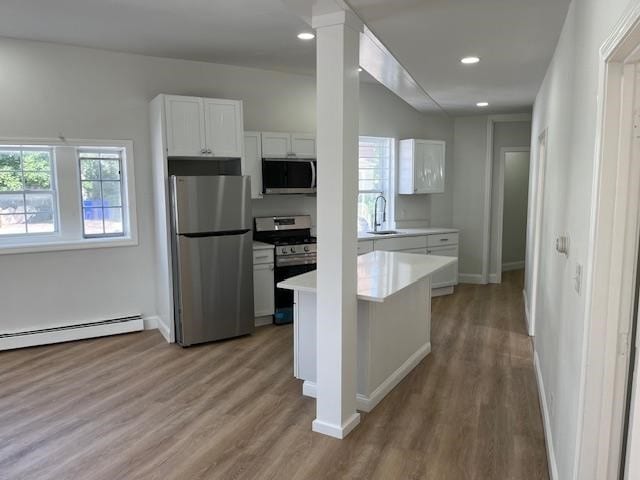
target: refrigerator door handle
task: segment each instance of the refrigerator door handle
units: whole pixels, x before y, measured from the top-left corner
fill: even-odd
[[[310,161],[309,163],[310,163],[312,174],[312,176],[310,188],[315,188],[316,186],[316,169],[314,161]]]
[[[182,236],[189,238],[215,237],[218,236],[230,236],[243,235],[251,231],[251,229],[243,229],[239,230],[220,231],[210,232],[200,232],[196,233],[180,234]]]

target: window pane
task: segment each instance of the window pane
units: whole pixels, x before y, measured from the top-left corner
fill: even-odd
[[[97,181],[82,181],[82,191],[83,207],[102,207],[102,199],[101,182]]]
[[[26,211],[35,213],[44,212],[49,213],[53,211],[53,196],[50,194],[26,194]]]
[[[385,180],[359,180],[359,190],[374,191],[381,192],[384,194],[386,190],[386,186],[388,182]]]
[[[360,180],[387,180],[389,175],[388,170],[384,169],[364,169],[360,168],[359,175]]]
[[[22,177],[21,173],[17,173],[6,171],[0,171],[0,192],[5,191],[22,191],[23,189]]]
[[[84,228],[84,235],[100,235],[104,234],[103,217],[103,212],[101,208],[83,208]]]
[[[25,215],[23,214],[10,215],[0,214],[0,235],[5,235],[26,234],[26,222]]]
[[[54,223],[53,212],[49,211],[50,212],[44,212],[32,214],[27,214],[27,227],[28,233],[51,233],[55,231],[55,227]]]
[[[10,214],[24,212],[24,198],[22,194],[16,195],[9,195],[5,194],[0,196],[0,214]]]
[[[101,168],[102,180],[120,180],[120,160],[101,160]]]
[[[100,160],[93,160],[81,159],[80,163],[81,169],[81,180],[100,180]]]
[[[20,151],[14,151],[2,150],[0,153],[0,172],[4,171],[8,171],[19,172],[21,168],[20,159]]]
[[[359,231],[366,231],[373,230],[374,227],[373,222],[375,199],[380,195],[376,193],[363,193],[358,195],[358,227]],[[382,219],[380,214],[379,222]]]
[[[103,202],[104,207],[113,207],[122,205],[121,196],[121,191],[120,182],[106,181],[102,182]]]
[[[48,171],[32,172],[28,172],[24,171],[24,188],[27,190],[51,190],[51,175]]]
[[[23,159],[23,169],[26,171],[44,171],[51,172],[51,157],[49,151],[23,151],[22,157]]]
[[[104,213],[105,233],[110,234],[123,233],[123,221],[122,208],[105,208]]]

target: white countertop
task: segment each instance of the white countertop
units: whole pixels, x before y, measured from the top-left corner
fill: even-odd
[[[422,279],[456,262],[456,258],[431,255],[421,255],[398,252],[375,251],[358,257],[357,276],[357,299],[381,303],[387,298]],[[284,289],[316,293],[316,270],[281,281],[277,286]]]
[[[274,249],[274,245],[261,242],[257,241],[253,241],[253,250],[272,250]]]
[[[449,228],[407,228],[405,229],[395,229],[399,232],[397,234],[379,235],[363,232],[358,232],[358,240],[369,240],[376,239],[393,238],[417,236],[431,235],[435,234],[458,233],[459,229]]]

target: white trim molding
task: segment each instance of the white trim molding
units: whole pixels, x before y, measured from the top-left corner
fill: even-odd
[[[640,220],[637,215],[640,208],[640,165],[635,161],[632,148],[634,107],[637,101],[635,55],[640,44],[640,4],[635,3],[620,20],[601,48],[594,166],[586,280],[585,330],[582,351],[576,454],[574,461],[574,480],[586,480],[617,477],[620,469],[629,355],[619,355],[627,350],[629,330],[632,323]],[[630,445],[629,455],[633,455],[635,445]]]
[[[519,261],[502,263],[502,272],[506,272],[511,271],[524,269],[525,267],[525,262],[526,261],[523,260]]]
[[[522,290],[523,297],[523,301],[525,317],[526,326],[528,335],[532,338],[534,336],[534,332],[532,332],[530,324],[530,313],[527,295],[527,293],[525,289]]]
[[[555,456],[554,446],[550,418],[550,411],[547,403],[544,383],[537,351],[534,351],[534,368],[538,387],[539,399],[543,420],[543,425],[545,436],[545,442],[547,451],[549,474],[551,480],[559,480],[558,473],[557,464]]]
[[[474,284],[486,284],[487,282],[483,280],[483,275],[481,274],[476,274],[460,273],[458,276],[459,283]]]

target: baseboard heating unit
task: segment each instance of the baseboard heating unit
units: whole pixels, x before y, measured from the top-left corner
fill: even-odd
[[[114,319],[81,324],[67,325],[49,328],[27,331],[23,331],[7,333],[0,333],[0,350],[5,350],[85,339],[139,331],[144,330],[144,323],[141,315],[127,317]]]

